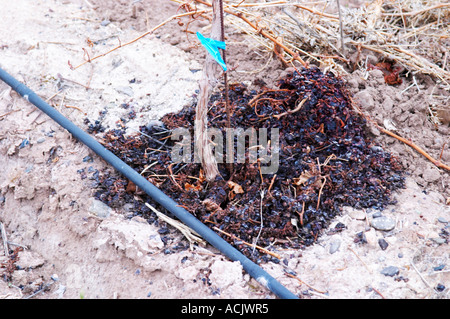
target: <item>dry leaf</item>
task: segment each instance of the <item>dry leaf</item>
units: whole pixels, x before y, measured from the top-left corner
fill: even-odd
[[[307,171],[303,171],[299,178],[295,178],[293,179],[295,187],[296,186],[300,186],[307,183],[309,179],[314,177],[318,177],[311,185],[311,186],[318,187],[322,187],[324,180],[323,175],[322,177],[311,173],[312,172]]]
[[[200,169],[199,176],[199,183],[203,183],[206,179],[205,175],[202,169]]]
[[[308,171],[303,171],[299,178],[294,178],[294,185],[299,186],[300,186],[306,183],[310,178],[316,176],[314,175]]]
[[[205,199],[202,203],[204,204],[206,209],[209,211],[214,212],[218,210],[221,210],[221,208],[217,203],[210,199]]]
[[[137,189],[137,186],[131,181],[129,181],[127,186],[126,188],[126,192],[129,193],[135,193]]]
[[[238,184],[232,181],[230,181],[229,180],[228,185],[232,191],[236,194],[244,193],[244,191],[242,187]]]
[[[187,183],[186,182],[184,186],[186,191],[190,191],[191,190],[196,191],[200,191],[202,189],[201,185],[194,185]]]

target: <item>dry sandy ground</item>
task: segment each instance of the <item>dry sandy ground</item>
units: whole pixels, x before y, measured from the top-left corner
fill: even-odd
[[[23,248],[8,281],[0,279],[0,298],[263,298],[276,298],[244,272],[239,263],[231,262],[209,245],[166,254],[166,249],[188,241],[172,227],[169,242],[164,244],[156,227],[138,217],[127,219],[122,211],[105,208],[107,216],[100,216],[93,206],[92,173],[108,166],[45,115],[14,93],[2,82],[0,86],[0,158],[3,168],[0,172],[0,221],[4,226],[10,249]],[[204,54],[182,39],[178,25],[173,23],[158,31],[158,37],[148,37],[73,71],[69,69],[68,60],[74,67],[83,61],[83,47],[92,55],[100,53],[134,38],[148,25],[153,26],[176,12],[176,6],[166,1],[158,7],[153,1],[131,5],[129,1],[90,1],[99,8],[95,10],[84,1],[0,0],[2,9],[0,30],[4,30],[0,44],[0,66],[27,85],[82,128],[84,118],[96,120],[102,110],[108,110],[103,123],[112,127],[127,111],[120,107],[123,102],[132,105],[138,116],[127,124],[131,129],[157,119],[166,113],[181,110],[196,89]],[[395,196],[399,203],[381,213],[395,221],[395,228],[389,231],[379,231],[370,226],[372,212],[348,209],[331,224],[343,223],[346,227],[342,232],[325,234],[312,246],[302,251],[279,250],[283,260],[280,264],[268,263],[261,266],[300,298],[448,298],[450,289],[450,253],[448,242],[450,207],[445,203],[449,195],[449,174],[439,170],[401,143],[381,135],[373,128],[374,136],[390,151],[401,158],[411,175],[407,179],[407,188]],[[358,71],[348,77],[349,86],[362,107],[381,123],[386,119],[394,120],[401,133],[407,133],[437,157],[449,135],[448,122],[435,131],[426,118],[426,109],[420,108],[434,83],[428,78],[418,78],[422,92],[414,88],[404,91],[411,83],[407,81],[398,88],[385,85],[380,71]],[[240,70],[233,77],[248,80],[256,65],[266,65],[265,56],[235,53],[236,59],[241,59]],[[260,77],[277,76],[283,71],[275,59]],[[253,53],[250,42],[238,40],[231,45]],[[392,276],[381,274],[382,270],[390,266],[398,267],[398,273]],[[448,144],[442,155],[443,162],[450,163],[450,150]],[[364,233],[367,243],[354,243],[360,232]],[[384,251],[378,243],[383,238],[389,245]],[[7,258],[1,248],[0,261],[6,264]],[[81,179],[80,169],[85,169],[88,178]],[[85,160],[90,155],[94,161]]]

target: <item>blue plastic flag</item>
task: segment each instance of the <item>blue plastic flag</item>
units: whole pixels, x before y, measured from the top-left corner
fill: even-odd
[[[219,64],[223,69],[225,72],[227,69],[226,65],[223,60],[220,52],[219,49],[221,49],[225,50],[226,46],[225,42],[216,40],[209,38],[204,37],[200,32],[197,32],[197,36],[201,43],[214,58]]]

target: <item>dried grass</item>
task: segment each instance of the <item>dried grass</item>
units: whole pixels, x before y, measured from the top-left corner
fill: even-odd
[[[260,1],[224,0],[225,9],[235,14],[226,14],[226,24],[249,35],[265,51],[276,51],[276,44],[270,39],[262,34],[261,30],[279,40],[308,63],[318,65],[326,70],[341,74],[345,73],[349,66],[354,69],[368,67],[363,56],[369,53],[397,63],[413,74],[421,73],[434,77],[441,87],[450,91],[450,4],[436,0],[387,0],[365,1],[362,5],[351,7],[352,1],[341,1],[341,22],[336,1],[301,2],[297,1]],[[171,0],[180,3],[186,3],[193,8],[201,9],[205,6],[196,0],[189,1]],[[236,14],[240,14],[258,26],[257,31]],[[284,51],[285,60],[293,62],[293,56]],[[341,36],[340,22],[342,26],[342,33],[344,37],[345,49],[341,47]]]
[[[431,76],[440,90],[441,96],[430,95],[429,119],[436,125],[441,124],[450,114],[450,107],[447,102],[450,89],[450,67],[448,61],[450,53],[450,3],[439,2],[444,0],[353,0],[304,2],[283,0],[277,0],[265,2],[254,0],[224,0],[224,10],[226,14],[225,24],[247,34],[264,50],[281,58],[284,64],[299,65],[316,64],[326,71],[341,74],[361,69],[366,73],[369,66],[369,55],[375,56],[376,60],[387,61],[400,66],[412,77],[414,83],[405,90],[415,85],[420,91],[415,75],[422,74]],[[206,0],[170,0],[179,3],[187,11],[198,11],[212,5]],[[387,130],[381,129],[384,133],[392,136],[408,144],[433,162],[436,166],[450,170],[449,166],[445,165],[434,159],[417,146]]]

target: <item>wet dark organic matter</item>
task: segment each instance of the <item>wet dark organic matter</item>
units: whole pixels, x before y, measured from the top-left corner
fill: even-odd
[[[279,167],[275,174],[261,174],[261,163],[252,161],[240,163],[235,159],[232,169],[227,163],[219,164],[221,176],[212,182],[206,182],[199,163],[173,163],[170,154],[175,142],[171,139],[172,129],[187,128],[193,132],[195,116],[195,105],[185,107],[180,113],[165,115],[162,120],[163,126],[141,127],[141,134],[125,137],[123,128],[107,131],[104,136],[104,145],[208,226],[223,230],[220,235],[256,262],[272,260],[277,261],[275,257],[253,248],[249,243],[264,247],[276,245],[293,248],[302,248],[315,242],[345,205],[360,208],[382,209],[393,203],[391,196],[393,191],[404,187],[404,172],[398,160],[372,141],[366,129],[366,120],[354,111],[351,97],[341,79],[330,73],[324,75],[318,68],[307,68],[289,75],[279,81],[277,89],[263,88],[260,92],[250,91],[242,84],[230,84],[229,97],[233,110],[231,125],[235,128],[279,128]],[[129,210],[147,218],[150,223],[158,222],[155,215],[144,205],[144,201],[153,202],[132,183],[106,170],[98,175],[96,197],[112,207],[134,206]],[[224,106],[224,97],[220,91],[210,99],[209,126],[223,130],[224,137],[227,118]]]

